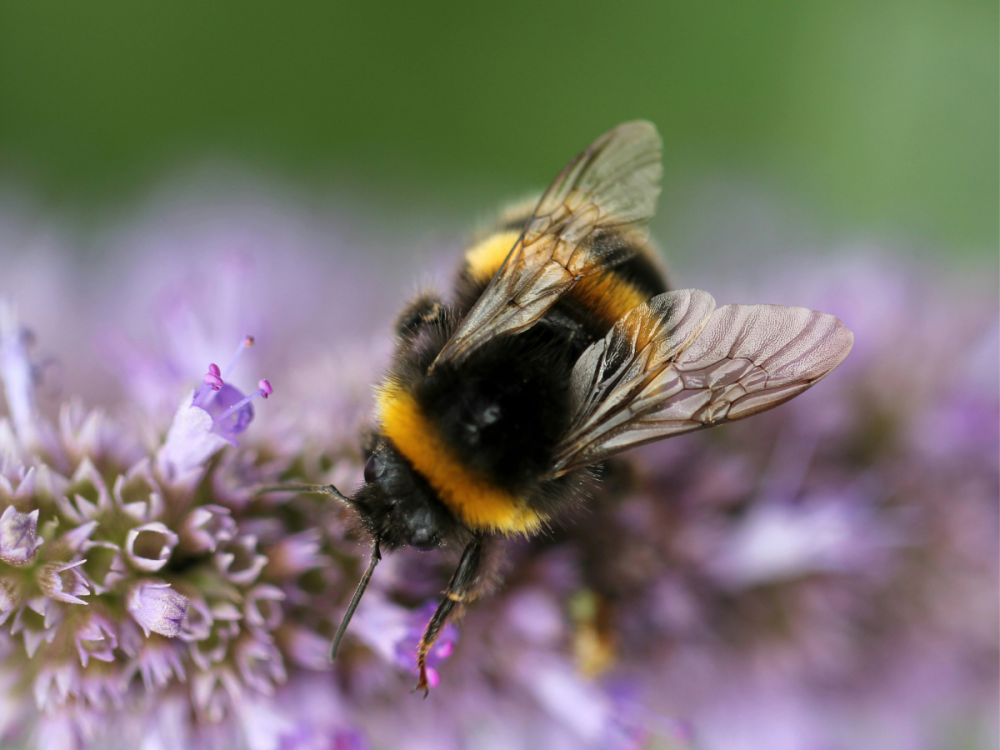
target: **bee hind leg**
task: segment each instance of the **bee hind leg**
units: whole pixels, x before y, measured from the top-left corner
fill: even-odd
[[[417,666],[419,670],[419,681],[414,691],[424,691],[424,698],[429,692],[426,663],[428,654],[456,606],[460,605],[470,600],[481,577],[484,539],[483,535],[476,535],[466,546],[459,563],[452,577],[445,595],[425,629],[417,650]]]

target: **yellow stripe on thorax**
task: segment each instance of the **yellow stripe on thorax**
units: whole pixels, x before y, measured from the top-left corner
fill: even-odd
[[[524,500],[496,486],[483,476],[466,466],[442,438],[434,423],[426,417],[413,396],[391,381],[380,387],[377,396],[377,417],[385,435],[429,483],[449,509],[470,529],[511,534],[536,532],[543,524],[546,518],[528,507]]]
[[[630,311],[647,300],[649,296],[615,273],[613,268],[581,279],[569,293],[570,297],[576,299],[582,307],[597,317],[609,327]],[[467,270],[476,281],[485,285],[498,270],[520,236],[516,230],[493,234],[466,252]]]
[[[478,282],[487,283],[492,278],[516,243],[520,236],[520,231],[507,231],[492,234],[466,252],[465,256],[468,270],[471,276]]]

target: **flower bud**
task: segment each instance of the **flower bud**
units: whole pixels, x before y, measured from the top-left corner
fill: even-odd
[[[171,638],[178,635],[181,629],[181,623],[187,615],[189,602],[187,598],[173,590],[168,583],[154,579],[148,579],[137,582],[129,591],[126,598],[126,605],[129,612],[148,637],[152,631]]]
[[[0,517],[0,559],[11,565],[23,566],[31,562],[43,541],[37,537],[37,524],[39,512],[37,509],[27,514],[18,512],[13,506],[8,506]]]

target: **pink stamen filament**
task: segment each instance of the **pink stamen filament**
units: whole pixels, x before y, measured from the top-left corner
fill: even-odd
[[[270,385],[265,379],[260,382],[267,384],[267,389],[262,388],[239,401],[231,406],[214,419],[214,423],[219,423],[231,416],[255,398],[259,396],[266,399],[273,391]]]

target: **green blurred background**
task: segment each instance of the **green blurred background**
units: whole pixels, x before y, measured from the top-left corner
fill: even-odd
[[[127,204],[164,179],[208,159],[232,164],[309,194],[337,189],[417,208],[430,202],[454,217],[487,199],[545,184],[575,151],[619,121],[641,117],[656,122],[665,140],[666,189],[661,222],[681,221],[691,192],[719,176],[793,202],[833,234],[868,233],[907,238],[959,262],[996,256],[998,241],[998,10],[996,1],[888,0],[861,2],[524,2],[488,3],[180,2],[153,3],[95,0],[79,3],[7,1],[0,5],[0,182],[46,208],[87,218]]]

